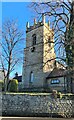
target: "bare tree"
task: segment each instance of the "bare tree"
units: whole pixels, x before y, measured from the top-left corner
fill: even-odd
[[[5,91],[7,91],[7,85],[9,80],[10,74],[20,62],[21,64],[22,60],[23,55],[22,57],[23,49],[23,42],[24,38],[23,35],[23,31],[20,30],[17,25],[16,21],[12,20],[8,20],[3,24],[2,29],[2,40],[0,41],[0,45],[2,49],[0,53],[0,58],[1,56],[0,61],[0,67],[3,69],[4,73],[4,79]]]
[[[71,92],[72,92],[71,87],[72,89],[72,82],[74,78],[70,76],[74,76],[73,74],[74,66],[74,44],[73,46],[74,42],[74,32],[73,34],[74,26],[74,19],[73,21],[74,15],[74,1],[70,0],[66,0],[66,2],[63,0],[64,1],[58,0],[59,1],[54,0],[56,1],[51,1],[47,2],[49,1],[39,2],[33,2],[31,5],[31,7],[35,12],[39,19],[40,19],[40,17],[44,14],[47,18],[48,19],[50,20],[50,26],[54,31],[55,48],[55,52],[56,50],[58,54],[57,59],[58,59],[63,62],[67,65],[67,69],[69,74],[68,75],[69,79],[68,80],[68,91]],[[50,59],[49,61],[51,61]]]

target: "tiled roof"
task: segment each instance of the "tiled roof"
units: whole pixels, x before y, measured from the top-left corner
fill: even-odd
[[[54,68],[51,72],[46,78],[47,79],[51,78],[60,77],[66,76],[67,72],[65,69],[61,69],[60,67],[60,69],[56,68]]]

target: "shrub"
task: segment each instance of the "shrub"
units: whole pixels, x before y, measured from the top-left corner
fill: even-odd
[[[8,91],[11,92],[17,92],[18,90],[18,80],[16,79],[12,79],[14,80],[11,80],[8,86]]]
[[[55,99],[57,98],[57,90],[52,90],[51,97]]]
[[[59,98],[62,99],[62,96],[61,92],[56,91],[58,90],[53,90],[51,94],[51,97],[55,99]]]
[[[4,81],[2,80],[0,80],[0,91],[3,91],[4,89]]]
[[[57,92],[57,98],[58,98],[62,99],[62,95],[61,92]]]

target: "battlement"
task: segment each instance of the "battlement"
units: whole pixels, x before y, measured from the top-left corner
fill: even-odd
[[[36,22],[36,19],[34,19],[34,23],[31,27],[29,24],[29,22],[27,22],[26,27],[26,33],[31,31],[32,30],[44,25],[45,24],[49,27],[50,27],[50,23],[49,20],[47,24],[45,21],[45,15],[42,16],[42,21],[40,22]]]

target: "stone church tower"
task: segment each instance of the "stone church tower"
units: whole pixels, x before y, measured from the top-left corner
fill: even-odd
[[[54,58],[55,58],[54,45],[54,35],[53,30],[50,29],[50,24],[45,22],[45,17],[43,14],[42,21],[37,23],[35,19],[34,21],[34,25],[33,26],[29,26],[29,23],[27,23],[26,30],[26,46],[24,54],[24,60],[23,69],[23,73],[22,78],[23,88],[43,88],[45,85],[46,78],[50,71],[53,69],[54,65],[54,60],[50,60]]]

